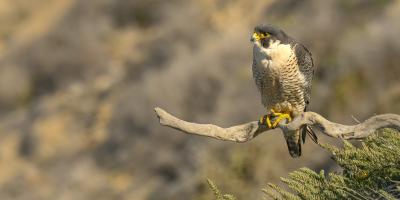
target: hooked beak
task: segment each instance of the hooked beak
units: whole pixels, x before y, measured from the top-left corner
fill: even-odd
[[[254,32],[250,40],[252,42],[259,41],[260,40],[260,36],[255,32]]]

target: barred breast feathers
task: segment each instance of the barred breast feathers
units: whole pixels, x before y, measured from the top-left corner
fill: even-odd
[[[253,65],[253,74],[256,84],[262,95],[262,103],[268,107],[285,102],[289,102],[297,110],[302,111],[305,107],[305,103],[304,92],[307,80],[303,73],[299,71],[298,61],[294,50],[290,44],[282,44],[278,41],[276,42],[271,42],[268,48],[264,48],[260,45],[255,44],[253,51],[254,56]]]

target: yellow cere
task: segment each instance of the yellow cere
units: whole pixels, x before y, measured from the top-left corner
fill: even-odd
[[[259,34],[255,32],[253,34],[253,38],[257,41],[261,40],[260,39]]]
[[[253,38],[257,41],[261,40],[262,39],[266,38],[270,36],[268,33],[264,34],[265,33],[260,33],[254,32],[253,34]]]

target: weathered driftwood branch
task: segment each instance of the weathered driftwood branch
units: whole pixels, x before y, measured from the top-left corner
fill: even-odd
[[[400,115],[390,114],[377,115],[370,118],[363,122],[356,125],[344,125],[332,122],[331,122],[315,112],[306,112],[297,117],[291,122],[287,124],[281,122],[278,127],[283,131],[296,130],[300,128],[301,126],[306,125],[319,129],[321,133],[325,134],[331,137],[346,139],[361,139],[366,137],[375,131],[382,128],[393,128],[400,131]],[[185,132],[185,133],[205,136],[222,140],[238,142],[245,142],[252,139],[261,133],[271,129],[263,125],[261,125],[256,121],[234,126],[228,128],[224,128],[211,124],[199,124],[185,121],[173,116],[162,109],[157,107],[155,111],[160,120],[160,124]]]

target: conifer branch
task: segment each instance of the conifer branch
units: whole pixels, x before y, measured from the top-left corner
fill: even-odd
[[[387,114],[377,115],[370,118],[361,123],[354,125],[345,125],[329,121],[317,113],[313,112],[306,112],[295,118],[292,122],[287,124],[281,122],[278,126],[283,131],[291,131],[299,129],[301,126],[306,125],[316,128],[322,133],[334,138],[351,139],[362,139],[373,133],[377,130],[383,128],[392,128],[400,131],[400,115],[392,114]],[[226,128],[219,127],[213,124],[199,124],[185,121],[174,116],[156,106],[155,111],[159,119],[160,124],[166,126],[179,130],[185,133],[209,137],[221,140],[239,142],[245,142],[250,140],[262,133],[272,129],[260,124],[256,121],[251,122]]]

